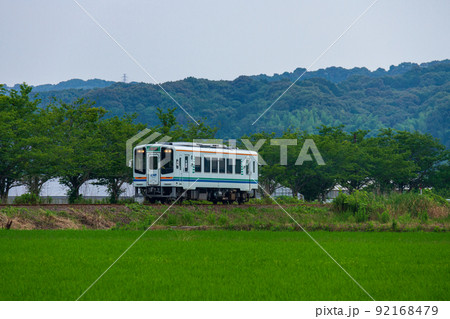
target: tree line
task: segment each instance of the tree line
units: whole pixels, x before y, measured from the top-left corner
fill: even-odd
[[[123,184],[132,182],[132,170],[126,164],[126,141],[147,126],[136,121],[137,115],[110,116],[106,110],[83,98],[67,103],[56,99],[43,105],[39,99],[32,95],[32,88],[24,84],[17,90],[0,87],[0,200],[5,203],[11,187],[24,185],[29,193],[39,197],[43,183],[56,178],[68,188],[69,202],[76,202],[80,197],[80,187],[89,180],[107,188],[112,203],[116,202],[123,191]],[[363,129],[346,133],[343,126],[321,126],[315,134],[304,131],[288,129],[280,134],[262,132],[243,137],[254,145],[261,139],[267,140],[258,151],[268,164],[260,167],[259,182],[270,194],[280,185],[291,188],[295,197],[300,192],[307,200],[323,199],[328,191],[338,183],[352,191],[367,188],[382,193],[432,187],[442,194],[448,196],[449,167],[448,162],[449,151],[437,139],[428,134],[384,129],[375,134]],[[218,130],[205,124],[204,119],[197,124],[180,125],[175,114],[175,107],[164,111],[159,107],[152,116],[158,119],[159,123],[150,129],[169,136],[175,141],[191,141],[195,139],[210,139],[216,136]],[[301,165],[294,165],[303,144],[306,139],[313,139],[326,164],[320,166],[314,161],[306,161]],[[298,143],[288,147],[286,165],[280,165],[280,147],[269,143],[274,138],[295,139]]]
[[[417,190],[421,188],[433,188],[443,196],[449,196],[450,167],[448,163],[449,151],[435,138],[428,134],[387,129],[382,129],[375,135],[369,135],[369,131],[359,130],[352,132],[345,132],[343,126],[330,127],[322,126],[317,134],[310,134],[305,131],[297,131],[287,130],[281,135],[277,136],[273,133],[257,133],[247,137],[253,145],[262,140],[267,140],[258,151],[262,158],[268,165],[261,166],[259,182],[265,189],[267,193],[271,194],[281,185],[291,189],[295,198],[300,192],[307,200],[324,199],[327,193],[338,184],[352,192],[361,189],[371,190],[379,194],[384,194],[394,191],[400,192]],[[320,153],[325,165],[320,165],[312,155],[311,160],[305,161],[299,166],[297,160],[303,146],[307,139],[312,139]],[[290,145],[287,149],[287,165],[280,164],[280,147],[269,142],[273,138],[291,139],[297,141],[296,145]]]
[[[67,194],[71,203],[80,199],[80,188],[84,183],[94,180],[96,185],[106,186],[111,202],[116,202],[123,191],[121,186],[132,181],[132,170],[126,163],[126,141],[145,128],[145,124],[135,123],[136,115],[129,115],[106,117],[107,111],[92,102],[81,98],[70,104],[55,100],[51,103],[39,107],[40,100],[31,98],[32,88],[24,84],[17,90],[7,90],[0,85],[0,200],[5,203],[10,189],[15,186],[23,185],[31,195],[39,196],[42,186],[48,181],[55,178],[68,189]],[[152,131],[168,134],[175,140],[191,140],[195,138],[212,138],[216,132],[199,120],[199,125],[191,124],[183,128],[175,122],[174,107],[165,113],[159,108],[156,115],[162,124],[153,127]]]

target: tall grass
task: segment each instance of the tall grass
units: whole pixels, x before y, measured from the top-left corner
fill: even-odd
[[[398,193],[392,193],[386,196],[377,195],[364,191],[356,191],[349,195],[341,193],[333,200],[332,205],[334,211],[339,214],[350,213],[354,215],[357,222],[362,222],[370,220],[378,220],[386,224],[390,219],[402,216],[406,216],[426,222],[429,217],[436,218],[447,217],[449,214],[449,204],[439,196],[428,191],[420,194],[414,192]]]

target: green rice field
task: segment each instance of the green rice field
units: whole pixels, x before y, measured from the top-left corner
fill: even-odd
[[[271,231],[237,231],[215,230],[204,231],[150,230],[83,296],[80,300],[371,300],[304,232],[296,231],[275,232]],[[91,284],[143,231],[81,230],[0,230],[0,300],[76,300]],[[333,232],[317,231],[310,234],[377,300],[450,300],[450,233],[428,232],[399,233],[395,232]]]

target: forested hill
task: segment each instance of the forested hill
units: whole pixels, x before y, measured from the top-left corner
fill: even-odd
[[[212,81],[204,79],[189,78],[179,81],[162,83],[163,87],[196,119],[206,118],[206,123],[219,128],[218,137],[229,138],[238,138],[245,134],[262,131],[279,132],[288,127],[314,132],[318,125],[335,125],[344,124],[348,131],[360,129],[373,130],[388,127],[404,130],[427,132],[438,138],[449,148],[450,136],[448,121],[450,117],[450,60],[417,65],[405,63],[386,71],[381,69],[371,72],[366,69],[354,69],[330,68],[309,73],[292,87],[255,125],[251,125],[265,109],[271,105],[303,70],[271,76],[242,76],[232,81]],[[158,122],[155,112],[157,107],[167,108],[176,106],[172,100],[156,85],[140,83],[116,83],[107,87],[88,90],[75,89],[41,92],[40,97],[46,104],[52,95],[68,102],[78,97],[88,98],[110,111],[110,115],[120,115],[137,112],[139,121],[153,125]],[[190,119],[179,109],[176,116],[181,123],[187,123]]]

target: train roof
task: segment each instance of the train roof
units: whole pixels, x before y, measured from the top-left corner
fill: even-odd
[[[191,151],[206,151],[209,153],[218,153],[233,154],[237,151],[243,155],[257,155],[257,152],[244,149],[239,149],[236,147],[231,147],[226,145],[220,144],[197,143],[189,142],[165,142],[161,143],[156,143],[141,145],[136,146],[136,148],[146,146],[170,146],[174,149],[178,151],[184,151],[182,150]]]

